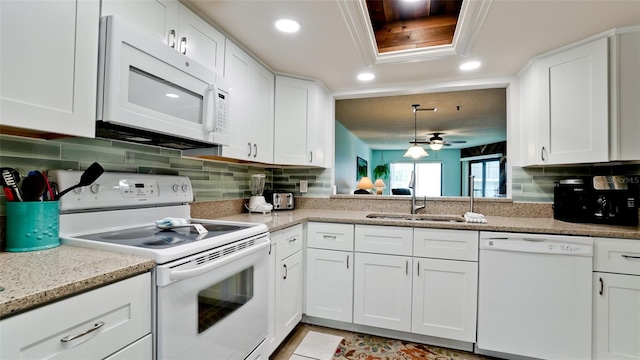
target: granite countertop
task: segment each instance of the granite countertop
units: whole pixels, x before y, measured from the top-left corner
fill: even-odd
[[[0,293],[0,318],[1,318],[85,291],[130,277],[150,270],[155,266],[155,262],[151,259],[135,256],[64,245],[55,248],[46,250],[29,252],[0,252],[0,287],[5,288]]]
[[[459,222],[419,221],[388,219],[374,219],[365,217],[374,211],[328,210],[320,209],[306,210],[280,211],[275,211],[268,214],[246,213],[219,218],[224,220],[265,223],[272,232],[277,231],[290,226],[309,221],[362,224],[375,225],[408,226],[428,228],[455,229],[514,232],[537,233],[617,238],[640,239],[640,227],[569,223],[549,218],[535,218],[486,216],[487,224]]]

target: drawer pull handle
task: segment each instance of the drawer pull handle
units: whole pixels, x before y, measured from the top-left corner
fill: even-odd
[[[622,254],[624,255],[620,255],[625,259],[640,259],[640,256],[636,256],[626,255]]]
[[[349,259],[350,255],[347,255],[346,264],[347,269],[349,269]]]
[[[407,259],[405,267],[406,271],[405,270],[407,276],[408,274],[409,276],[408,265],[408,261]]]
[[[325,239],[329,238],[330,239],[335,239],[338,237],[335,235],[323,235],[324,240]]]
[[[417,263],[417,276],[420,276],[420,272],[419,261]]]
[[[285,279],[286,281],[288,273],[288,269],[286,264],[283,265],[284,269],[284,272],[283,279]]]
[[[289,241],[288,239],[289,243],[295,243],[297,241],[297,237],[292,237],[294,238],[290,238]]]
[[[89,334],[97,330],[105,325],[105,322],[102,322],[102,321],[95,324],[94,323],[94,327],[88,330],[83,333],[76,335],[72,335],[62,338],[60,341],[64,343],[69,342]]]
[[[603,295],[604,285],[603,279],[601,278],[599,278],[600,286],[599,295]]]

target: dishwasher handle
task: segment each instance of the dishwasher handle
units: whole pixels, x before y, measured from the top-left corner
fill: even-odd
[[[533,237],[502,237],[498,238],[485,238],[480,240],[480,250],[517,252],[522,253],[529,253],[555,255],[580,256],[587,257],[593,257],[593,244],[567,241],[551,240],[543,238]]]

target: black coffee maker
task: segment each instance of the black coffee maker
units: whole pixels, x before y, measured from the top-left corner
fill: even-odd
[[[638,208],[640,201],[640,176],[618,176],[597,176],[579,177],[561,180],[555,183],[554,192],[554,218],[560,220],[571,222],[638,226]]]

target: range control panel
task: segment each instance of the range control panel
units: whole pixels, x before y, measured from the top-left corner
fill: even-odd
[[[60,212],[71,212],[94,209],[131,208],[150,206],[164,206],[188,203],[194,201],[193,190],[189,178],[184,176],[105,172],[91,185],[78,188],[62,196],[60,200]],[[50,180],[56,184],[57,190],[61,191],[78,183],[82,174],[81,171],[55,170],[49,172]]]

